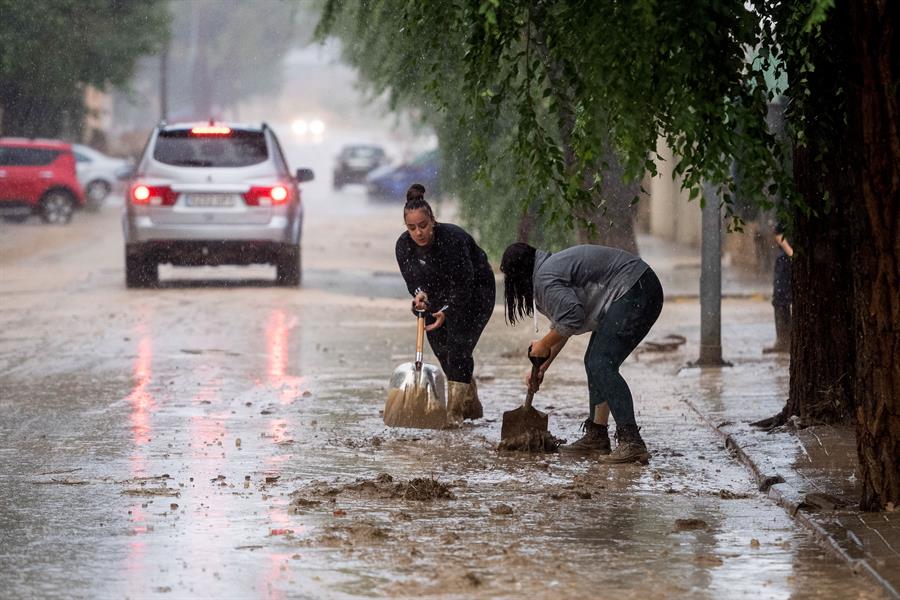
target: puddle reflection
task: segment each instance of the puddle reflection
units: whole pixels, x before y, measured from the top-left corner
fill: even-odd
[[[285,405],[290,404],[302,394],[305,379],[301,376],[297,376],[288,374],[289,353],[289,332],[297,326],[297,318],[293,316],[288,317],[283,309],[276,309],[270,314],[266,328],[267,382],[270,386],[277,390],[280,404]]]
[[[151,336],[144,332],[139,335],[138,354],[133,366],[133,372],[134,386],[128,396],[127,401],[131,408],[130,419],[133,441],[136,446],[140,446],[150,441],[152,431],[150,419],[151,413],[157,407],[149,388],[153,373],[153,345]]]

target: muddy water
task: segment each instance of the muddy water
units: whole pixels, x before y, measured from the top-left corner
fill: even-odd
[[[447,411],[444,405],[429,399],[429,391],[426,385],[416,382],[413,375],[412,380],[398,388],[389,388],[383,411],[383,422],[390,427],[400,427],[422,429],[440,429],[448,425]]]
[[[192,597],[341,598],[359,597],[534,598],[625,597],[881,597],[755,490],[745,474],[678,398],[696,391],[675,374],[689,354],[646,356],[626,364],[643,435],[654,455],[649,466],[608,467],[563,456],[496,452],[502,412],[521,404],[528,330],[506,328],[498,311],[475,355],[485,419],[453,431],[386,429],[381,415],[393,366],[410,358],[412,321],[406,302],[368,296],[365,275],[337,276],[355,293],[170,283],[159,290],[127,292],[121,286],[120,250],[113,213],[105,212],[93,223],[63,231],[64,240],[1,259],[0,368],[0,579],[8,597]],[[581,357],[586,340],[574,340],[548,375],[534,405],[549,412],[551,433],[573,440],[587,409]],[[675,304],[666,307],[658,332],[694,334],[696,306]],[[767,304],[726,304],[726,313],[769,318]],[[3,231],[27,248],[34,230],[27,228]],[[264,270],[233,270],[234,278],[271,276]],[[374,210],[373,221],[391,216]]]

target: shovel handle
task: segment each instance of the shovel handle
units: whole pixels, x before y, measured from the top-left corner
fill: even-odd
[[[417,327],[416,350],[416,357],[415,361],[417,369],[420,369],[423,361],[424,340],[425,334],[425,322],[424,311],[417,311]]]
[[[528,356],[532,364],[531,375],[531,380],[536,382],[541,365],[550,357],[537,357],[531,355],[531,348],[529,345]],[[527,393],[524,405],[527,408],[531,408],[535,392],[533,390],[529,389]]]
[[[527,408],[531,408],[535,392],[530,388],[527,393],[525,398],[524,405]],[[539,368],[536,364],[532,366],[531,376],[532,380],[536,379],[538,374]]]

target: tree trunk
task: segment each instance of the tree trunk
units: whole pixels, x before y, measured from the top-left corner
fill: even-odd
[[[792,325],[790,395],[785,416],[798,415],[807,423],[847,423],[853,414],[852,397],[855,375],[856,340],[853,334],[853,288],[854,246],[851,225],[855,175],[848,154],[845,120],[847,99],[838,93],[846,79],[845,50],[836,30],[835,18],[832,14],[822,26],[822,34],[808,43],[809,57],[817,67],[813,72],[802,73],[806,57],[801,54],[794,64],[788,64],[790,82],[806,79],[809,92],[800,121],[794,124],[804,135],[794,145],[793,171],[798,190],[814,214],[795,211],[792,245],[795,251],[792,263]]]
[[[815,215],[796,214],[791,242],[794,248],[792,263],[792,327],[789,401],[784,417],[799,416],[806,424],[847,422],[851,414],[850,401],[854,377],[854,339],[849,325],[852,321],[852,245],[849,227],[849,217],[846,204],[838,203],[825,212]],[[819,168],[812,164],[812,154],[818,150],[810,139],[808,148],[795,148],[794,172],[799,190],[807,198],[821,197]]]
[[[848,29],[844,34],[850,42],[849,130],[859,185],[853,199],[857,240],[856,247],[854,312],[857,342],[854,399],[862,494],[860,506],[862,510],[882,510],[889,502],[900,507],[900,166],[900,106],[895,85],[900,78],[900,42],[897,25],[900,14],[898,3],[887,0],[863,0],[845,4],[849,17],[840,24]]]

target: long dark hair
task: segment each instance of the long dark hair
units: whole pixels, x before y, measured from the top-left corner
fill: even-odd
[[[431,220],[435,221],[434,215],[431,206],[425,199],[426,188],[421,183],[413,183],[408,189],[406,193],[406,202],[404,208],[404,217],[410,210],[424,209]]]
[[[535,248],[523,242],[516,242],[507,247],[502,258],[500,269],[504,276],[504,288],[506,304],[506,316],[509,323],[514,325],[517,321],[533,315],[533,274],[536,252]]]

